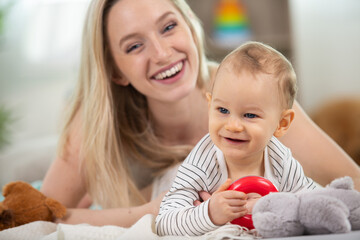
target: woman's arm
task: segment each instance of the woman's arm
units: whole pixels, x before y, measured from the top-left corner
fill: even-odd
[[[161,193],[157,198],[150,202],[140,206],[125,208],[118,208],[99,210],[95,210],[84,208],[75,208],[80,207],[79,203],[84,201],[87,197],[86,191],[81,179],[78,166],[76,165],[76,161],[65,161],[59,158],[54,161],[45,178],[41,191],[47,196],[55,199],[62,203],[67,207],[68,207],[66,216],[64,218],[54,220],[58,223],[75,224],[85,223],[97,226],[110,225],[115,225],[123,227],[129,227],[146,214],[152,214],[157,215],[159,210],[160,204],[166,192]],[[143,191],[144,195],[150,195],[146,193],[148,189]]]
[[[44,179],[41,191],[47,196],[57,200],[67,207],[67,213],[65,217],[61,219],[55,219],[55,222],[60,223],[75,224],[86,223],[99,226],[108,225],[117,225],[123,227],[129,227],[144,215],[150,213],[157,216],[161,201],[166,192],[161,193],[157,198],[150,202],[140,206],[135,207],[98,210],[87,209],[88,205],[91,204],[91,199],[87,193],[83,178],[80,169],[80,165],[79,152],[81,140],[79,132],[81,120],[76,116],[72,124],[69,140],[66,146],[66,159],[58,157],[51,165]],[[151,185],[142,191],[145,198],[149,200],[151,193]]]
[[[290,148],[294,156],[303,166],[305,174],[320,184],[325,185],[329,183],[336,178],[345,176],[349,176],[353,178],[356,190],[360,190],[360,167],[325,133],[310,119],[297,102],[294,103],[295,116],[294,120],[287,134],[280,139],[284,144]]]
[[[57,200],[67,207],[72,208],[76,207],[79,203],[86,195],[86,191],[85,184],[82,177],[80,169],[80,165],[79,152],[81,140],[79,128],[81,129],[80,123],[81,123],[79,115],[77,115],[71,125],[69,138],[66,144],[66,149],[64,156],[56,158],[49,168],[43,181],[43,184],[40,191],[47,196]]]
[[[41,188],[41,192],[47,196],[57,200],[58,201],[68,208],[77,207],[79,203],[84,197],[86,193],[85,187],[82,180],[80,176],[79,169],[74,162],[65,160],[58,157],[52,164],[49,169],[44,179],[43,184]]]

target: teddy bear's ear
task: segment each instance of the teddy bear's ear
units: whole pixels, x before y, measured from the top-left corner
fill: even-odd
[[[3,187],[3,196],[5,197],[9,194],[14,191],[22,192],[23,190],[27,188],[31,188],[31,185],[28,183],[21,181],[14,181],[16,182],[11,182],[7,184]]]
[[[51,198],[46,198],[45,201],[46,206],[47,206],[55,217],[60,218],[64,217],[66,213],[66,209],[62,204],[55,200]]]
[[[329,187],[337,189],[343,189],[350,190],[354,188],[354,184],[352,178],[348,176],[344,176],[346,177],[339,178],[332,181],[329,185]]]
[[[16,184],[16,182],[11,182],[7,184],[3,187],[3,196],[6,197],[11,191]]]

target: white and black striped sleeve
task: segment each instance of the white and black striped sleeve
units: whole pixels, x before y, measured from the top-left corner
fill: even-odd
[[[269,149],[269,153],[273,161],[273,166],[275,170],[275,174],[279,177],[280,188],[278,190],[282,192],[297,192],[303,190],[311,190],[316,188],[317,184],[310,178],[306,176],[301,165],[292,155],[290,149],[286,147],[274,137],[270,140]]]
[[[312,190],[316,188],[317,188],[317,184],[310,178],[306,176],[301,165],[296,159],[292,157],[290,153],[286,162],[285,163],[284,167],[283,186],[282,185],[283,190],[280,191],[293,192],[297,192],[305,190]]]
[[[196,207],[193,205],[195,200],[199,199],[198,191],[203,191],[212,192],[212,187],[217,187],[213,184],[218,182],[221,177],[221,173],[218,173],[218,166],[215,155],[215,149],[209,135],[206,135],[196,146],[191,152],[185,160],[179,167],[176,177],[169,192],[165,196],[160,206],[160,210],[155,222],[156,224],[156,230],[158,235],[187,235],[192,236],[201,235],[219,227],[212,223],[209,216],[208,209],[209,201],[205,201]]]
[[[158,235],[182,235],[197,236],[218,228],[218,226],[214,225],[209,218],[208,209],[209,201],[205,201],[196,207],[193,205],[194,201],[199,199],[198,192],[204,190],[207,182],[206,175],[195,166],[188,164],[182,164],[179,168],[178,173],[170,190],[166,195],[162,203],[161,204],[159,214],[156,219],[156,230]]]

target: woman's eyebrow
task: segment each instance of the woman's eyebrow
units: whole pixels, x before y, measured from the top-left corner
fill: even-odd
[[[127,41],[127,40],[137,36],[139,34],[137,33],[133,33],[129,34],[120,39],[119,44],[119,45],[121,48],[122,44],[125,44],[123,43]]]
[[[166,12],[157,19],[156,22],[157,23],[161,22],[161,21],[170,15],[175,15],[175,13],[171,11],[168,11]]]
[[[131,33],[131,34],[126,35],[122,38],[121,38],[119,42],[119,46],[120,46],[127,40],[137,36],[139,34],[135,33]],[[175,15],[175,13],[171,11],[168,11],[163,14],[156,20],[156,24],[160,22],[164,19],[168,17],[170,15]]]

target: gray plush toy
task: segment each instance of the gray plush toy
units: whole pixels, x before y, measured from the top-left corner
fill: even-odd
[[[353,181],[349,176],[332,181],[329,185],[324,188],[296,193],[282,192],[271,193],[258,200],[253,209],[252,214],[253,224],[260,235],[265,238],[274,237],[283,237],[310,234],[318,234],[343,233],[360,229],[360,192],[353,189]]]

